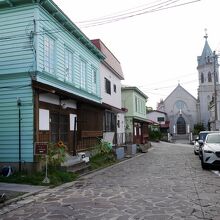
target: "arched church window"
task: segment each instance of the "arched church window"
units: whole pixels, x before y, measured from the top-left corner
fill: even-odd
[[[205,74],[201,73],[201,83],[204,83],[204,75]]]
[[[208,82],[212,82],[212,77],[210,71],[208,74]]]
[[[208,102],[212,101],[211,100],[211,98],[209,94],[207,97]]]
[[[210,61],[209,55],[207,58],[207,63],[211,62]]]

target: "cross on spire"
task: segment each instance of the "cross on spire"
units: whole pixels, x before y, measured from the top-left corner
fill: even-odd
[[[205,31],[205,35],[204,37],[207,41],[208,36],[207,32],[207,28],[205,28],[204,31]]]

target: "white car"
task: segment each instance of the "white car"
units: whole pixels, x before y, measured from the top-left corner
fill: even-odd
[[[202,140],[204,142],[206,137],[208,133],[217,132],[215,131],[200,131],[198,137],[197,136],[194,142],[194,153],[195,155],[199,155],[199,156],[201,159],[200,155],[201,155],[200,153],[201,149],[200,149],[201,147],[199,143],[199,140]]]
[[[206,169],[210,167],[208,166],[220,166],[220,132],[216,133],[213,133],[207,134],[205,141],[199,140],[199,142],[201,145],[201,165],[203,169]]]
[[[205,141],[207,134],[214,133],[219,133],[219,131],[200,131],[198,138],[199,140],[197,142],[196,149],[198,149],[198,153],[200,160],[202,156],[202,149],[204,140]]]

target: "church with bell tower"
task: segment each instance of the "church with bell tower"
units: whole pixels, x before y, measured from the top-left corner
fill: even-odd
[[[191,95],[188,91],[184,89],[182,85],[178,84],[177,86],[166,99],[161,101],[158,103],[157,110],[167,113],[167,116],[170,123],[169,126],[169,132],[175,135],[181,134],[188,134],[193,131],[195,124],[202,123],[207,130],[220,130],[220,126],[218,126],[216,122],[218,117],[218,112],[220,108],[219,104],[218,91],[220,91],[219,76],[217,56],[213,52],[210,47],[208,43],[208,37],[207,32],[204,37],[205,39],[205,43],[201,55],[197,57],[197,64],[199,86],[198,87],[198,97],[196,98]],[[216,123],[213,127],[213,120]]]
[[[211,101],[215,99],[215,88],[217,92],[217,90],[219,86],[219,79],[218,64],[217,60],[208,43],[208,35],[206,34],[204,38],[205,38],[205,43],[201,56],[198,56],[197,60],[198,64],[197,68],[198,72],[199,85],[198,90],[198,94],[199,116],[199,122],[203,124],[207,129],[210,128],[210,122],[211,124],[210,117],[210,107]]]

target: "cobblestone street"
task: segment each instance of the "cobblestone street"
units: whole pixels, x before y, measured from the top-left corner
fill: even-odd
[[[0,210],[0,219],[5,220],[26,219],[30,220],[35,219],[52,219],[56,220],[69,219],[82,219],[99,220],[103,219],[125,220],[130,219],[165,220],[170,219],[174,220],[181,219],[187,220],[200,219],[211,219],[216,220],[220,219],[220,177],[212,172],[202,170],[199,159],[193,153],[193,145],[161,143],[153,143],[153,146],[148,153],[140,155],[109,168],[99,171],[83,177],[74,183],[68,184],[58,188],[50,189],[25,199]]]

